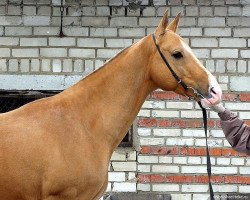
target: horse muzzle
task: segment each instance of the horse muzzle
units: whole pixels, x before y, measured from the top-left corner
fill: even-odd
[[[222,92],[220,88],[219,89],[217,88],[212,87],[210,90],[210,93],[211,97],[209,98],[205,98],[201,99],[201,102],[203,106],[203,107],[207,108],[205,107],[210,107],[217,104],[221,102],[222,98]]]
[[[207,97],[206,99],[210,105],[214,105],[220,103],[222,99],[222,91],[220,86],[217,81],[213,75],[210,75],[209,78],[210,82],[209,93],[208,99]]]
[[[206,107],[210,107],[210,106],[218,104],[222,99],[222,91],[218,83],[216,82],[212,82],[214,83],[212,87],[211,85],[206,93],[207,94],[202,93],[199,89],[194,89],[196,88],[190,87],[188,85],[189,94],[187,95],[190,99],[194,99],[194,100],[203,102],[203,103],[208,106],[204,106]],[[193,94],[190,94],[191,93]]]

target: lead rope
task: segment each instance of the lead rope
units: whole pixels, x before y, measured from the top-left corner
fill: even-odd
[[[208,146],[207,133],[207,114],[206,110],[201,104],[201,102],[198,102],[199,105],[202,110],[203,116],[204,129],[205,133],[206,143],[207,164],[208,181],[209,187],[210,196],[210,200],[214,200],[214,194],[211,182],[211,164],[209,150]],[[164,62],[170,71],[171,73],[178,83],[179,84],[183,87],[184,90],[186,90],[189,88],[193,89],[195,94],[197,95],[198,93],[192,87],[188,87],[178,76],[172,68],[165,57],[161,51],[159,46],[157,45],[155,36],[156,35],[152,34],[153,40],[157,50],[161,57]]]
[[[213,188],[211,182],[211,163],[209,151],[208,144],[207,127],[207,114],[206,110],[202,105],[200,101],[198,103],[201,109],[202,109],[203,117],[204,129],[205,133],[206,145],[207,163],[207,167],[208,179],[209,190],[210,194],[210,199],[213,200],[214,200],[214,195]]]

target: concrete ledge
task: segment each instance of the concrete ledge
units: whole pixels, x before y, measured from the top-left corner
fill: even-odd
[[[161,194],[143,193],[113,193],[108,196],[109,197],[104,198],[104,200],[171,200],[171,195],[167,194]]]
[[[231,193],[233,194],[224,194],[216,195],[216,199],[220,199],[233,200],[248,200],[250,199],[250,195],[249,193],[247,194],[235,193]]]
[[[85,75],[84,73],[83,76],[77,75],[68,76],[66,75],[0,75],[0,89],[5,90],[63,90],[69,87],[77,82],[82,79]]]

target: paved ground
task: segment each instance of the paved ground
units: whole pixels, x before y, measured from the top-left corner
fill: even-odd
[[[111,194],[107,197],[103,199],[107,200],[171,200],[171,196],[168,194],[155,194],[135,193],[114,193],[112,194]]]
[[[137,193],[115,193],[111,194],[100,200],[171,200],[171,195],[169,194],[163,194]],[[216,194],[216,199],[231,200],[240,200],[238,199],[246,200],[250,200],[250,194],[243,194],[232,193],[228,194]]]

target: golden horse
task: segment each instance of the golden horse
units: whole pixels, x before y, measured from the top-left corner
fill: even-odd
[[[165,65],[157,50],[151,35],[150,34],[120,53],[110,60],[101,68],[64,91],[52,97],[41,99],[25,105],[18,109],[0,115],[0,200],[97,200],[104,194],[108,181],[108,166],[112,153],[121,141],[137,115],[142,105],[149,93],[158,88],[197,98],[192,90],[185,90],[179,85]],[[168,13],[166,12],[154,33],[159,47],[175,72],[187,85],[198,91],[206,98],[210,97],[211,89],[219,91],[219,86],[215,79],[201,64],[181,37],[175,33],[179,22],[180,14],[168,25]]]

